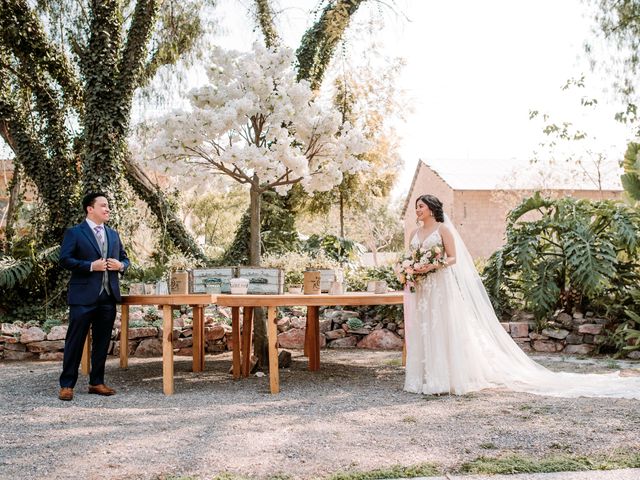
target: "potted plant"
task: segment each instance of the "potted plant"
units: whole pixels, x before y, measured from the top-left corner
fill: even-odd
[[[303,272],[299,270],[288,270],[285,274],[285,282],[288,288],[288,293],[302,293],[302,286],[304,278]]]

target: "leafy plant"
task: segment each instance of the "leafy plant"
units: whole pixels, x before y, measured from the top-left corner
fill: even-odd
[[[621,294],[631,285],[619,283],[625,272],[637,272],[640,218],[637,211],[622,204],[611,201],[601,201],[595,202],[570,198],[548,199],[537,193],[509,212],[506,231],[507,243],[491,256],[483,273],[485,284],[494,304],[498,310],[509,304],[517,304],[534,313],[539,321],[558,308],[570,313],[575,307],[583,310],[601,302],[603,295]]]
[[[359,318],[355,317],[350,317],[346,322],[346,323],[350,330],[356,330],[361,328],[365,325],[364,324]]]
[[[363,246],[350,239],[338,237],[335,235],[326,235],[322,236],[315,234],[309,237],[304,246],[304,250],[313,254],[322,251],[327,256],[342,265],[348,264],[352,264],[359,255],[364,253],[365,249]]]
[[[304,275],[302,271],[296,270],[290,270],[285,273],[285,283],[288,285],[295,285],[302,284],[304,280]]]
[[[0,288],[10,289],[26,280],[33,271],[35,266],[43,263],[52,264],[58,262],[60,247],[57,245],[34,253],[30,256],[25,258],[15,258],[8,256],[0,258]]]

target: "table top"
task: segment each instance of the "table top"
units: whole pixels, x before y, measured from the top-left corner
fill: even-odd
[[[282,306],[320,306],[343,305],[390,305],[403,303],[403,291],[394,291],[389,293],[378,294],[367,292],[351,292],[337,295],[321,294],[314,295],[300,294],[291,294],[287,293],[279,295],[249,294],[244,295],[238,294],[195,294],[143,295],[122,295],[122,304],[129,305],[201,305],[216,304],[221,306],[236,307],[250,306],[257,307]]]

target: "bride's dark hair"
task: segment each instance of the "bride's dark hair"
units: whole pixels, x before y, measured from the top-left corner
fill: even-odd
[[[416,208],[419,201],[424,203],[429,209],[433,214],[436,221],[442,223],[444,222],[444,218],[443,205],[441,201],[436,197],[432,195],[426,194],[417,198],[416,203]]]

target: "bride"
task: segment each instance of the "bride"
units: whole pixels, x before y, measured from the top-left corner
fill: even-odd
[[[429,249],[437,245],[445,250],[445,261],[437,265],[428,265],[414,272],[421,274],[414,293],[405,290],[405,333],[407,353],[406,372],[404,389],[409,392],[427,394],[462,394],[487,388],[503,387],[516,391],[544,395],[566,397],[590,396],[597,397],[640,398],[640,377],[621,377],[619,373],[605,374],[581,374],[553,372],[531,360],[510,337],[498,320],[471,257],[458,233],[444,213],[441,201],[432,195],[421,195],[416,202],[417,221],[423,224],[411,234],[411,246]]]

